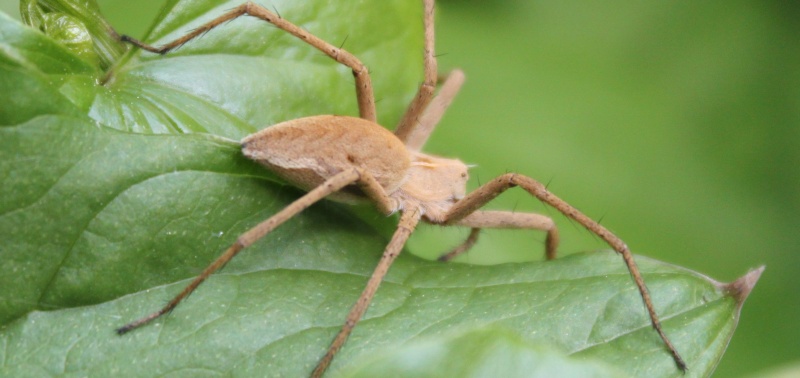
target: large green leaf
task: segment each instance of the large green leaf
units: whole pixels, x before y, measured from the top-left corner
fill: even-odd
[[[395,376],[418,377],[422,376],[441,377],[493,376],[504,377],[625,377],[624,373],[609,366],[591,360],[583,361],[577,358],[570,358],[548,344],[538,345],[527,342],[523,338],[500,327],[473,328],[465,332],[454,332],[443,337],[428,338],[410,343],[386,353],[382,353],[351,369],[346,373],[356,377],[378,377],[388,370],[399,372]]]
[[[358,114],[350,70],[292,36],[255,18],[243,17],[226,24],[165,56],[132,49],[103,73],[99,69],[61,72],[70,81],[60,84],[62,93],[82,110],[103,125],[129,131],[163,133],[186,132],[206,132],[238,139],[268,125],[289,119],[318,114]],[[369,66],[374,67],[372,74],[381,120],[392,126],[410,99],[421,75],[421,12],[419,4],[396,0],[375,2],[367,6],[353,2],[342,2],[333,7],[326,2],[274,1],[271,5],[294,23],[335,44],[354,52]],[[168,0],[145,40],[156,45],[170,41],[242,2],[235,1]],[[38,11],[28,9],[28,13],[50,15],[45,10],[75,7],[48,5],[47,9]],[[85,23],[96,22],[94,12],[86,12]],[[80,57],[85,47],[72,49]],[[50,33],[63,34],[61,30],[47,29]],[[63,3],[68,1],[54,0],[47,3]],[[348,19],[339,18],[341,14],[349,15]],[[399,54],[410,50],[415,54]]]
[[[0,15],[0,104],[0,176],[4,193],[0,201],[0,338],[0,376],[105,376],[121,372],[127,375],[301,375],[307,373],[326,348],[364,284],[386,242],[385,218],[373,214],[375,226],[365,225],[339,205],[323,202],[313,207],[240,255],[167,318],[121,338],[112,329],[151,311],[175,294],[238,234],[282,208],[300,194],[241,156],[235,139],[265,124],[316,113],[356,113],[349,72],[264,25],[238,20],[165,58],[132,52],[114,62],[108,72],[86,57],[84,45],[76,50]],[[357,369],[379,350],[391,356],[393,347],[408,342],[445,343],[442,359],[422,364],[453,366],[494,342],[509,347],[502,359],[530,349],[525,343],[546,344],[559,351],[613,364],[616,370],[639,376],[681,376],[655,333],[650,329],[638,295],[619,257],[609,251],[570,256],[553,262],[482,267],[435,263],[403,255],[391,270],[368,313],[334,363],[333,369]],[[395,120],[418,83],[420,31],[403,25],[419,25],[419,6],[397,1],[357,7],[362,15],[346,22],[330,15],[356,11],[343,7],[278,5],[282,15],[329,39],[336,40],[352,35],[346,46],[379,70],[374,77],[382,120]],[[740,307],[758,275],[728,287],[686,270],[638,258],[667,331],[690,365],[690,374],[701,376],[712,372],[735,328]],[[232,5],[213,6],[206,2],[169,2],[147,40],[167,39]],[[492,331],[452,344],[452,332],[489,326],[508,329],[495,335]],[[504,342],[508,331],[520,336],[512,343]],[[207,131],[218,135],[190,134],[186,131]],[[386,36],[363,31],[385,29]]]

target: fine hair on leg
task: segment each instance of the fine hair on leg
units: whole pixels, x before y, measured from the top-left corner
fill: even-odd
[[[406,142],[410,134],[415,127],[420,117],[427,107],[433,96],[438,78],[438,69],[434,46],[435,42],[434,29],[434,0],[424,0],[424,32],[425,36],[424,57],[424,80],[420,86],[416,95],[408,107],[395,130],[395,134],[401,141]]]
[[[454,225],[471,227],[472,230],[466,241],[461,245],[439,258],[440,261],[448,261],[467,251],[477,240],[477,230],[485,228],[508,229],[522,229],[539,230],[547,232],[545,243],[545,257],[549,260],[555,259],[557,255],[557,248],[559,241],[559,236],[557,227],[554,221],[550,218],[544,215],[533,213],[520,213],[505,211],[486,211],[476,210],[463,218],[455,222]]]
[[[507,173],[487,183],[467,195],[455,204],[445,216],[445,223],[454,223],[462,220],[509,188],[518,186],[526,191],[541,201],[551,206],[569,218],[575,221],[604,240],[616,251],[621,254],[640,293],[654,329],[655,329],[665,344],[679,368],[685,371],[687,366],[669,339],[663,331],[651,298],[640,272],[628,247],[622,240],[610,231],[575,208],[548,191],[546,186],[531,178],[513,173]]]
[[[284,19],[260,5],[250,2],[246,2],[218,17],[196,28],[189,33],[159,47],[155,47],[128,36],[120,36],[121,40],[132,44],[147,51],[160,54],[164,54],[180,46],[222,24],[244,15],[248,15],[270,23],[296,37],[329,56],[336,61],[352,69],[355,80],[358,108],[361,118],[374,122],[378,121],[377,119],[373,89],[368,69],[360,60],[350,53],[323,40],[303,29]]]
[[[422,114],[419,120],[409,133],[406,142],[406,147],[412,150],[421,150],[424,145],[459,91],[465,80],[465,74],[460,70],[453,70],[446,78],[439,91]]]
[[[412,207],[402,211],[399,224],[392,238],[386,248],[380,260],[362,293],[349,313],[343,326],[332,342],[326,353],[312,373],[310,377],[321,377],[338,351],[343,345],[356,325],[360,320],[366,311],[379,286],[390,267],[402,250],[406,242],[420,220],[420,208]]]
[[[357,183],[377,205],[384,213],[389,213],[393,202],[385,193],[379,183],[368,173],[361,169],[353,168],[333,176],[322,184],[296,200],[279,212],[239,236],[235,242],[165,306],[156,312],[134,321],[117,329],[117,334],[123,334],[146,324],[171,311],[213,273],[221,268],[241,251],[265,236],[283,223],[311,205],[346,186]]]

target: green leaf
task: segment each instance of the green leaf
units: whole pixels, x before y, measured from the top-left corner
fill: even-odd
[[[395,376],[420,377],[424,376],[437,377],[453,376],[462,377],[472,376],[524,377],[623,377],[627,375],[606,365],[594,361],[571,358],[560,352],[548,344],[533,344],[504,328],[488,326],[488,327],[471,329],[465,332],[453,332],[442,337],[426,338],[412,342],[367,360],[344,374],[353,377],[373,377],[382,375],[387,371],[399,372]]]
[[[237,20],[164,58],[133,51],[115,61],[108,71],[85,60],[78,52],[0,14],[0,103],[0,179],[4,192],[0,200],[0,326],[0,376],[70,375],[75,376],[141,375],[306,375],[324,352],[365,283],[387,241],[386,219],[374,213],[368,226],[338,204],[322,201],[238,256],[167,317],[121,338],[112,330],[155,309],[176,293],[242,232],[279,210],[301,194],[241,155],[234,139],[259,127],[303,115],[356,112],[350,72],[289,38],[253,20]],[[609,251],[570,256],[553,262],[513,264],[485,267],[429,262],[405,254],[393,266],[367,314],[334,362],[333,370],[357,368],[379,350],[388,353],[406,342],[445,343],[444,366],[454,366],[492,343],[537,352],[546,344],[564,353],[613,364],[617,370],[636,376],[681,376],[656,334],[650,329],[637,292],[620,258]],[[346,46],[373,68],[381,120],[396,120],[413,92],[419,76],[421,31],[404,25],[419,25],[419,5],[386,1],[373,6],[281,5],[281,14],[333,42],[351,36]],[[739,309],[758,274],[734,286],[720,285],[698,274],[638,257],[666,330],[697,376],[708,375],[719,360],[736,325]],[[233,4],[169,2],[147,40],[168,40]],[[453,332],[502,327],[498,342],[485,332],[452,342]],[[331,15],[365,12],[347,22]],[[513,350],[496,358],[513,358]],[[183,134],[191,130],[216,134]]]
[[[323,114],[358,115],[351,70],[294,37],[262,21],[248,17],[242,17],[204,35],[172,53],[162,56],[136,50],[113,72],[105,91],[97,91],[97,98],[90,114],[99,121],[120,129],[144,132],[206,132],[237,139],[271,124],[304,116]],[[421,75],[421,28],[405,28],[404,23],[420,24],[420,5],[401,1],[374,2],[368,7],[352,2],[342,2],[333,7],[326,1],[308,2],[287,1],[273,4],[277,11],[298,25],[335,45],[342,45],[369,66],[379,107],[379,119],[391,128],[413,95]],[[159,45],[181,36],[203,21],[208,21],[241,2],[172,1],[167,4],[145,41]],[[341,20],[340,14],[349,14],[348,20]],[[398,53],[413,50],[413,54]]]
[[[125,47],[118,39],[116,34],[100,13],[99,8],[94,0],[71,1],[61,0],[30,0],[21,2],[20,13],[25,23],[39,29],[48,36],[66,46],[85,61],[105,69],[120,57]]]

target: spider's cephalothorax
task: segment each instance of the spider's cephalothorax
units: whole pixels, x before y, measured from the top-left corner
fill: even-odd
[[[186,35],[157,48],[125,36],[120,38],[147,51],[163,54],[224,23],[243,15],[259,18],[299,38],[353,71],[360,118],[326,115],[290,120],[267,128],[242,140],[243,154],[264,165],[294,185],[309,192],[279,212],[246,232],[179,294],[160,310],[118,329],[121,335],[169,312],[208,277],[241,251],[313,203],[327,197],[344,202],[371,201],[384,214],[400,213],[399,225],[360,297],[347,315],[346,321],[311,375],[321,376],[366,310],[384,276],[419,222],[469,227],[472,231],[463,243],[440,259],[448,260],[465,251],[475,243],[481,228],[514,228],[547,231],[545,249],[548,259],[555,258],[558,235],[554,222],[548,217],[539,214],[480,210],[482,206],[509,188],[518,186],[596,234],[622,255],[640,292],[653,325],[679,368],[685,369],[686,365],[662,330],[647,289],[627,245],[611,232],[550,192],[538,181],[516,174],[504,174],[466,195],[467,166],[460,161],[424,154],[421,149],[464,81],[464,74],[456,69],[449,74],[434,98],[438,74],[434,51],[433,0],[424,0],[425,49],[424,56],[425,77],[416,95],[395,130],[391,132],[377,124],[374,95],[368,70],[354,55],[322,40],[261,6],[248,2],[198,27]]]

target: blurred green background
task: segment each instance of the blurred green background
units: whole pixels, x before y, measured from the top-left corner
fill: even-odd
[[[739,328],[715,375],[721,377],[748,376],[800,361],[800,233],[797,228],[800,211],[800,22],[800,3],[782,1],[670,2],[608,1],[603,2],[439,0],[437,11],[437,50],[441,71],[460,66],[467,74],[466,85],[427,146],[427,151],[477,164],[472,170],[472,187],[510,170],[548,182],[551,190],[619,234],[635,252],[686,267],[727,282],[764,263],[768,267],[744,308]],[[473,263],[497,263],[541,258],[543,236],[527,232],[485,231],[477,248],[460,260]],[[605,248],[603,243],[520,191],[512,191],[494,201],[492,208],[543,212],[554,216],[562,230],[562,253]],[[121,32],[141,37],[149,25],[130,21],[154,18],[163,0],[100,0],[100,4],[112,24]],[[410,251],[433,257],[459,242],[467,234],[453,229],[425,227],[411,240]],[[0,0],[0,9],[18,17],[17,1]]]

